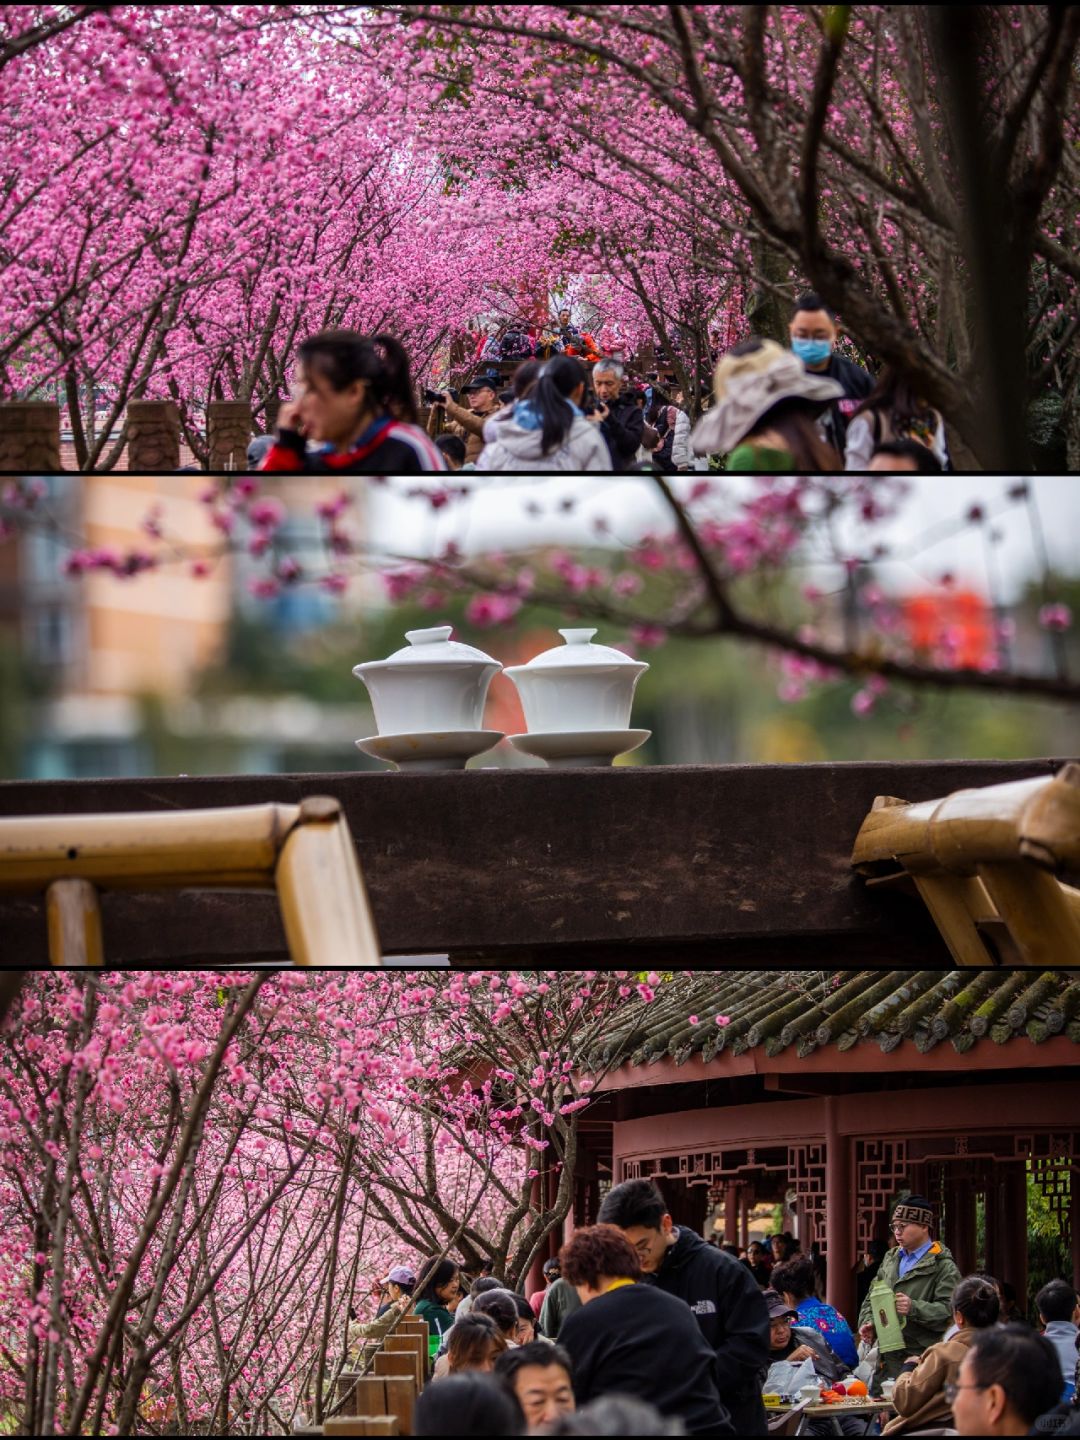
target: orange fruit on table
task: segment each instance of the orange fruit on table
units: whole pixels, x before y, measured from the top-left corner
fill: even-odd
[[[852,1396],[866,1396],[868,1392],[866,1384],[860,1380],[856,1380],[848,1384],[847,1389],[847,1393]]]

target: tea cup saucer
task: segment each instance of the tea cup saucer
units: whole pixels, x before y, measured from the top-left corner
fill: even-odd
[[[374,758],[390,763],[399,770],[424,773],[464,769],[468,760],[492,748],[505,737],[501,731],[471,731],[419,732],[372,736],[355,741],[357,748]]]
[[[545,760],[553,769],[605,766],[610,766],[617,756],[636,750],[649,739],[652,732],[646,729],[627,729],[623,730],[608,730],[528,733],[508,736],[510,744],[523,753]]]

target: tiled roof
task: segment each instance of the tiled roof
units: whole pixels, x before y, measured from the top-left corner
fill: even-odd
[[[612,1031],[590,1056],[593,1066],[621,1063],[645,1064],[671,1056],[680,1065],[697,1052],[707,1062],[726,1049],[737,1055],[759,1046],[769,1058],[789,1049],[802,1058],[827,1045],[844,1052],[862,1043],[890,1053],[908,1041],[922,1054],[947,1041],[962,1054],[984,1039],[1000,1045],[1024,1037],[1036,1045],[1059,1033],[1080,1044],[1080,971],[992,971],[867,971],[840,976],[807,972],[736,972],[676,978],[664,984],[637,1027]],[[717,1025],[717,1015],[730,1017],[728,1025]]]

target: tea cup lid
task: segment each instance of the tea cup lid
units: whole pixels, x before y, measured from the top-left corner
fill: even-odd
[[[383,660],[370,661],[353,669],[355,674],[374,668],[452,665],[491,665],[501,669],[499,662],[475,647],[450,639],[454,627],[445,625],[406,632],[407,645]]]
[[[590,643],[598,631],[594,628],[567,628],[558,631],[565,643],[549,649],[536,656],[525,665],[515,669],[530,671],[551,669],[566,670],[580,667],[597,668],[632,668],[643,671],[648,668],[647,663],[634,660],[623,652],[612,647]]]

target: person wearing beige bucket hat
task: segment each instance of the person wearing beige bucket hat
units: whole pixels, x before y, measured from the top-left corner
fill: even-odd
[[[769,339],[751,338],[736,345],[719,359],[714,376],[712,406],[695,426],[690,442],[697,455],[726,454],[728,470],[761,471],[807,470],[833,472],[843,470],[843,460],[822,437],[814,418],[844,392],[839,382],[809,373],[795,355]]]

